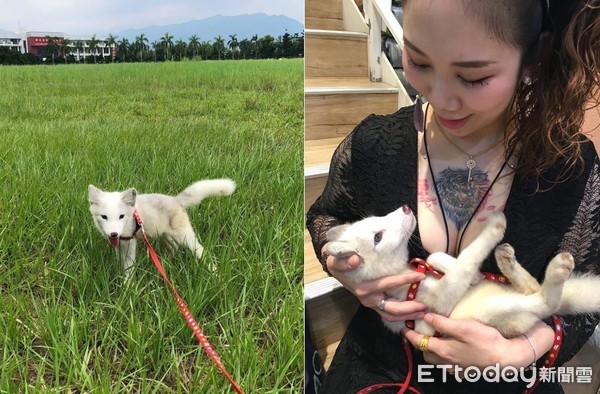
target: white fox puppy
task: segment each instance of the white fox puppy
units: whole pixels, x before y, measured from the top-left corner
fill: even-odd
[[[444,253],[433,253],[427,260],[428,264],[445,274],[440,280],[430,275],[420,284],[416,299],[428,306],[429,311],[455,318],[472,318],[497,329],[503,336],[510,338],[527,332],[537,321],[555,314],[570,314],[600,312],[600,278],[589,275],[570,275],[574,267],[573,257],[568,253],[560,253],[551,260],[545,272],[545,279],[541,285],[516,261],[513,248],[506,244],[498,246],[495,251],[496,261],[502,273],[510,280],[510,285],[482,280],[479,271],[482,262],[502,239],[506,228],[506,221],[502,212],[494,212],[489,216],[482,232],[456,259]],[[405,206],[383,217],[370,217],[354,223],[333,227],[327,234],[330,242],[326,251],[337,258],[356,253],[361,259],[360,265],[356,269],[340,274],[353,283],[411,271],[408,259],[408,242],[417,222],[409,207]],[[415,330],[425,335],[434,335],[434,329],[421,320],[416,320]],[[387,293],[393,297],[405,301],[409,284]],[[399,332],[405,323],[383,321],[391,331]]]
[[[201,180],[193,184],[176,196],[171,196],[160,194],[138,194],[134,187],[121,192],[105,192],[92,185],[88,187],[90,210],[95,224],[98,229],[109,241],[114,248],[118,248],[121,261],[127,278],[129,270],[135,259],[137,238],[143,238],[133,214],[135,210],[144,224],[144,229],[148,237],[159,240],[167,244],[170,248],[177,249],[178,245],[185,245],[200,258],[203,252],[203,247],[199,242],[189,220],[186,209],[196,205],[208,196],[225,196],[230,195],[234,192],[236,185],[232,180],[227,179]]]

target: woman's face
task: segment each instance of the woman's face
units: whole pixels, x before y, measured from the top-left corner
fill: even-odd
[[[474,18],[466,15],[461,0],[412,0],[406,6],[404,17],[404,43],[403,64],[407,79],[418,92],[427,98],[434,110],[438,123],[449,134],[464,137],[479,137],[503,130],[506,119],[507,110],[520,77],[520,63],[521,53],[518,49],[501,42],[486,31],[482,23]]]

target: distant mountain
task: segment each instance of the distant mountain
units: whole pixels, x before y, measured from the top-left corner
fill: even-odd
[[[187,42],[192,35],[196,35],[200,41],[213,41],[219,35],[227,42],[230,35],[236,34],[237,40],[249,39],[256,34],[259,38],[269,34],[275,38],[283,35],[286,31],[291,34],[301,33],[305,30],[303,24],[293,19],[283,15],[273,16],[261,13],[232,16],[223,16],[219,15],[200,20],[191,21],[184,23],[125,30],[111,33],[118,36],[118,41],[126,37],[130,42],[143,33],[148,39],[149,43],[160,40],[167,33],[173,37],[174,42],[181,39]]]

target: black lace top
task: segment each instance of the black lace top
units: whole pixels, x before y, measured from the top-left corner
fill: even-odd
[[[320,250],[326,242],[325,236],[328,229],[338,224],[356,221],[371,215],[384,215],[406,204],[416,213],[417,207],[417,133],[413,124],[413,106],[400,109],[394,114],[382,116],[371,115],[361,122],[337,149],[331,163],[329,177],[323,193],[307,212],[307,224],[317,256],[322,260]],[[585,138],[582,148],[582,165],[569,180],[552,186],[543,180],[529,179],[515,177],[504,211],[507,221],[507,229],[504,240],[514,247],[518,261],[538,280],[542,280],[548,261],[560,251],[568,251],[575,257],[576,271],[600,273],[599,247],[600,243],[600,183],[599,160],[592,143]],[[369,384],[399,380],[404,374],[400,366],[406,363],[402,348],[397,338],[389,334],[378,321],[378,314],[363,307],[358,312],[338,350],[323,388],[327,393],[327,387],[337,393],[357,391]],[[580,315],[576,316],[561,316],[564,328],[563,344],[555,366],[559,366],[574,356],[592,334],[600,319],[600,315]],[[428,257],[419,237],[419,231],[415,231],[409,244],[411,257]],[[482,271],[499,272],[491,254],[482,267]],[[542,178],[550,180],[558,174],[558,164]],[[387,355],[382,356],[378,349]]]

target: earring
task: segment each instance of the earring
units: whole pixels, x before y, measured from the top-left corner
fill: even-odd
[[[525,75],[522,80],[524,84],[529,86],[530,85],[532,84],[532,79],[530,75]]]
[[[416,130],[419,131],[424,131],[424,114],[422,108],[423,104],[423,100],[421,95],[417,95],[416,97],[414,114],[413,119],[414,125]]]

